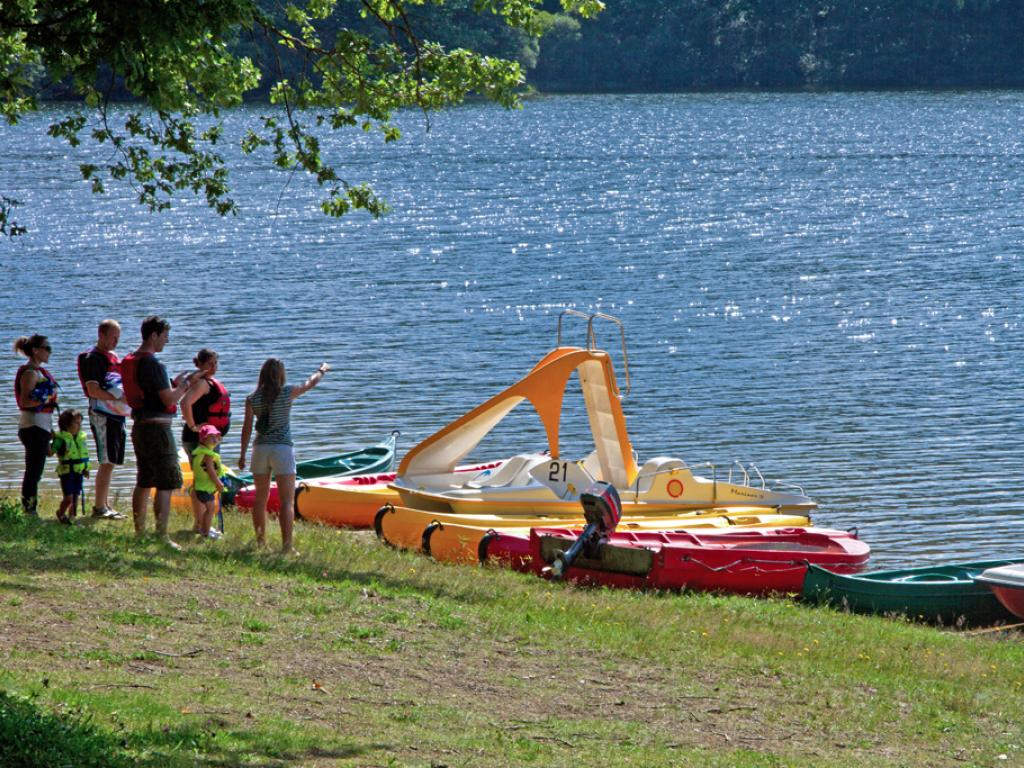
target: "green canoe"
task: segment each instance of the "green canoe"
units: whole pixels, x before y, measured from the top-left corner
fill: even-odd
[[[908,569],[869,572],[852,575],[839,575],[814,565],[809,565],[801,594],[805,601],[832,605],[860,613],[895,614],[930,623],[976,625],[990,624],[1013,619],[987,586],[975,583],[973,578],[986,569],[1009,564],[1015,561],[998,560],[991,561],[934,565]]]
[[[297,479],[311,479],[330,476],[343,476],[386,473],[394,470],[396,461],[396,441],[400,433],[395,429],[387,438],[378,445],[346,453],[297,462]]]
[[[332,476],[337,477],[393,472],[396,464],[396,445],[400,432],[394,429],[387,438],[377,445],[354,451],[297,462],[296,467],[297,479],[301,480]],[[246,471],[231,474],[225,484],[232,499],[239,489],[252,483],[252,475]]]

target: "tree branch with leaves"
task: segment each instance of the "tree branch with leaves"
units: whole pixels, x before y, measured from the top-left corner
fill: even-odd
[[[259,89],[268,94],[268,105],[238,141],[243,153],[268,151],[276,168],[302,174],[323,190],[322,211],[336,217],[358,208],[380,217],[388,208],[368,185],[343,178],[322,153],[322,132],[348,128],[379,132],[387,143],[401,138],[392,116],[401,109],[414,108],[427,113],[460,104],[473,94],[510,108],[517,107],[524,80],[522,67],[515,61],[427,39],[417,30],[416,14],[444,4],[444,0],[315,0],[283,5],[266,0],[134,0],[5,0],[0,6],[0,111],[10,125],[39,108],[41,95],[55,88],[79,98],[78,105],[50,125],[47,133],[76,147],[87,141],[111,148],[107,162],[80,164],[80,173],[99,194],[112,182],[130,184],[139,203],[154,211],[166,209],[184,192],[200,195],[221,216],[237,212],[224,155],[223,111],[237,106]],[[483,17],[493,16],[525,36],[537,36],[543,29],[542,0],[462,0]],[[0,197],[0,234],[15,235],[25,230],[11,218],[18,202],[6,196]],[[600,0],[561,0],[562,12],[586,18],[603,9]],[[124,97],[135,105],[115,120],[111,103]]]

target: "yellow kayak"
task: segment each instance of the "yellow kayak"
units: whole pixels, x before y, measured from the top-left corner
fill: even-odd
[[[429,552],[435,559],[452,562],[476,562],[477,550],[481,539],[488,531],[509,532],[516,531],[525,532],[534,527],[584,528],[582,509],[578,516],[526,514],[513,516],[447,514],[393,506],[384,506],[375,514],[374,527],[379,537],[396,548],[423,551],[425,542]],[[716,529],[762,527],[808,527],[811,523],[807,516],[764,512],[763,508],[747,508],[711,509],[670,515],[624,516],[616,529],[622,531],[669,531],[687,529]]]
[[[180,467],[183,479],[183,485],[179,488],[173,491],[171,495],[171,507],[179,511],[186,511],[191,512],[191,492],[193,481],[193,476],[191,464],[183,449],[179,449],[178,454]]]
[[[339,527],[368,528],[373,525],[374,516],[383,505],[398,503],[398,494],[388,486],[387,482],[360,485],[342,481],[318,480],[298,483],[296,495],[296,511],[303,519]]]

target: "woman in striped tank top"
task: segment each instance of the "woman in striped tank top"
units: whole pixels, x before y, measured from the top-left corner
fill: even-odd
[[[256,432],[250,468],[256,489],[252,517],[258,546],[265,546],[266,510],[272,473],[277,484],[280,503],[279,520],[281,529],[283,553],[292,553],[296,467],[293,442],[290,431],[290,419],[291,405],[294,400],[317,385],[331,367],[325,361],[302,385],[287,385],[284,362],[276,358],[269,358],[261,368],[257,388],[246,398],[239,465],[243,471],[246,467],[246,457],[253,428]]]

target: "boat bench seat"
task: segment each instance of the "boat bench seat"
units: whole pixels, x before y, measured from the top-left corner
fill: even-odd
[[[673,470],[686,468],[685,463],[680,458],[660,456],[649,459],[640,467],[635,484],[640,494],[649,491],[655,481],[660,474]]]
[[[548,456],[540,454],[519,454],[511,457],[499,467],[486,476],[468,482],[462,487],[474,489],[496,487],[501,487],[520,484],[525,485],[529,480],[528,470],[541,461],[549,460]],[[519,483],[513,482],[525,475],[526,480]]]
[[[538,466],[547,464],[553,459],[548,455],[535,455],[529,460],[523,466],[507,485],[510,487],[518,487],[530,485],[536,483],[531,474],[533,469]]]

